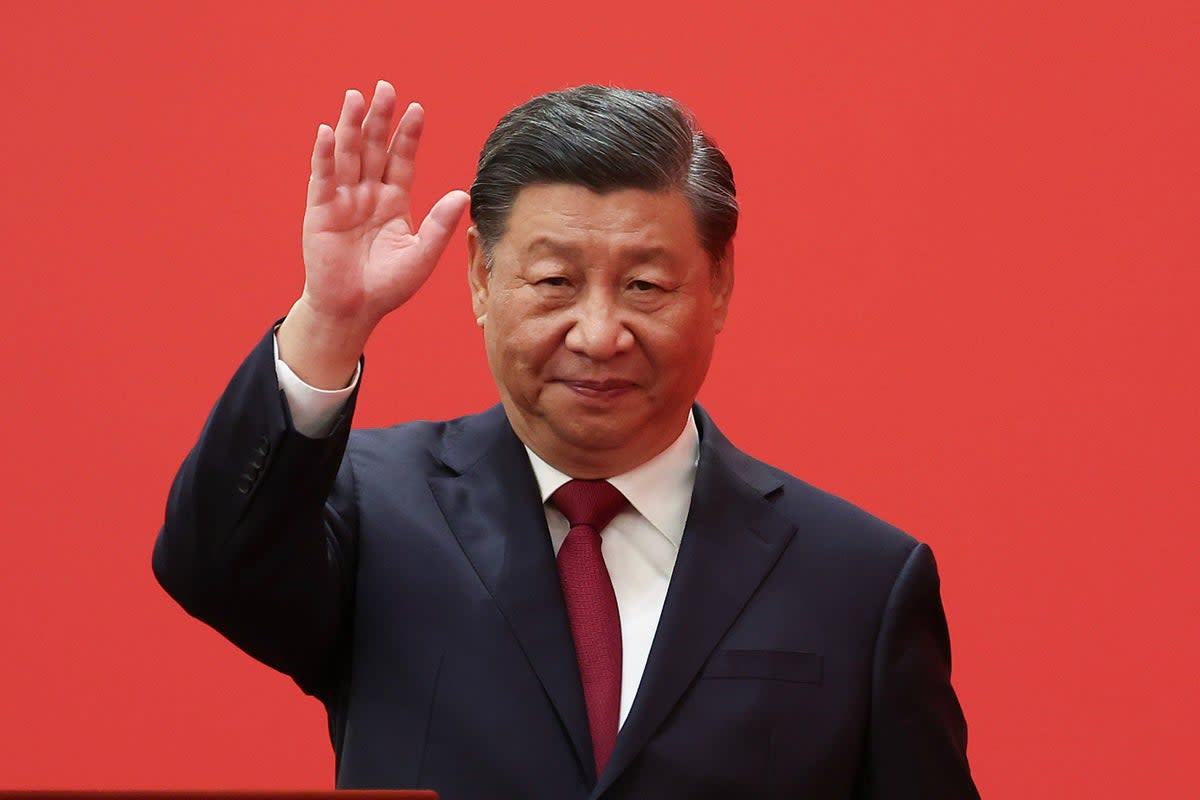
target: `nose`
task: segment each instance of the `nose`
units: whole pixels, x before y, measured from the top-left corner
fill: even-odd
[[[596,361],[608,360],[633,347],[634,339],[622,316],[621,308],[611,293],[596,289],[588,291],[572,309],[574,318],[565,340],[567,349]]]

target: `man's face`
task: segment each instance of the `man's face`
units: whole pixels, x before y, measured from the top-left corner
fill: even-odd
[[[490,271],[473,228],[469,242],[471,287],[475,314],[482,316],[488,360],[509,419],[520,438],[548,463],[577,478],[605,478],[627,471],[657,455],[677,438],[711,361],[715,336],[723,326],[733,279],[729,258],[715,269],[700,243],[689,203],[681,193],[626,189],[601,195],[577,185],[551,184],[526,187],[517,195],[504,235],[495,247]]]

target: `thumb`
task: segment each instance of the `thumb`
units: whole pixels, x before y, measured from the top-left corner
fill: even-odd
[[[455,190],[448,193],[435,203],[422,222],[416,235],[423,258],[436,262],[446,247],[463,213],[470,203],[470,197],[465,191]]]

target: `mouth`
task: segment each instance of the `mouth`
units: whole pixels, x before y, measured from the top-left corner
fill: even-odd
[[[591,400],[603,401],[616,399],[632,390],[635,386],[631,381],[611,379],[598,381],[588,380],[563,380],[562,383],[579,397]]]

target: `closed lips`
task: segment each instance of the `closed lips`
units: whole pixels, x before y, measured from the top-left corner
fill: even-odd
[[[593,391],[609,391],[618,389],[629,388],[634,384],[630,381],[620,380],[605,380],[601,381],[583,380],[566,380],[565,383],[575,388]]]

